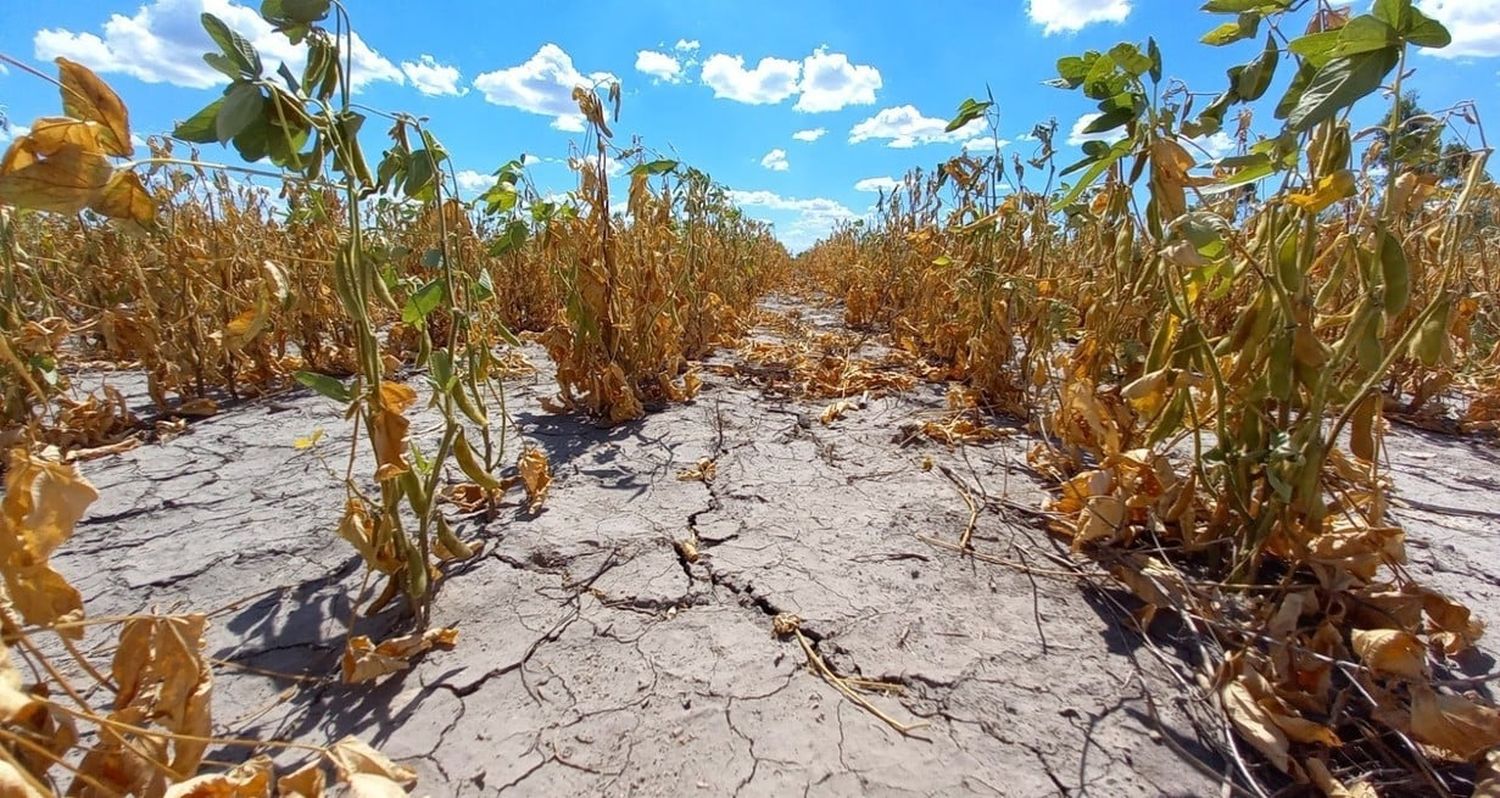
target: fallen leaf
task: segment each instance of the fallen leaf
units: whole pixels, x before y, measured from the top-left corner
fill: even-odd
[[[527,508],[529,512],[535,513],[541,508],[548,494],[552,480],[549,461],[545,453],[537,447],[526,447],[517,461],[517,465],[528,499]]]
[[[1471,760],[1500,744],[1500,712],[1492,707],[1482,705],[1461,696],[1437,693],[1431,687],[1420,685],[1412,689],[1411,733],[1419,741],[1451,752],[1465,760]]]
[[[1377,672],[1396,675],[1416,680],[1424,678],[1426,674],[1425,649],[1420,640],[1414,635],[1404,631],[1390,629],[1356,630],[1351,631],[1352,648],[1363,664]]]
[[[328,748],[327,755],[334,765],[341,781],[352,784],[352,777],[359,774],[367,774],[381,777],[404,787],[411,787],[416,783],[417,775],[412,769],[394,762],[355,736],[347,736]]]
[[[458,632],[453,628],[438,628],[419,634],[415,634],[389,639],[378,644],[373,643],[369,637],[361,635],[349,639],[341,660],[342,681],[349,684],[367,682],[408,668],[413,657],[434,647],[451,648],[455,642]]]
[[[272,763],[268,756],[260,755],[227,772],[201,775],[167,787],[164,798],[264,798],[269,795],[272,775]]]

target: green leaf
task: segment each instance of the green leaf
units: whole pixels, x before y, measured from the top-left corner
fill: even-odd
[[[428,283],[409,297],[403,309],[401,317],[404,324],[415,324],[423,319],[441,304],[444,293],[444,281],[440,278]]]
[[[338,379],[314,372],[306,371],[299,371],[294,374],[296,381],[322,395],[333,400],[346,403],[352,401],[352,394],[346,386]]]
[[[233,80],[239,80],[246,77],[236,62],[221,53],[213,52],[207,52],[202,55],[203,60],[216,70]]]
[[[427,149],[421,149],[411,153],[407,161],[407,172],[403,190],[408,197],[414,197],[434,182],[435,174],[433,162],[437,156]]]
[[[963,101],[958,108],[955,115],[946,125],[945,132],[953,132],[981,117],[992,104],[989,100],[981,102],[969,97]]]
[[[1133,109],[1115,108],[1101,114],[1080,131],[1083,134],[1095,134],[1105,132],[1122,126],[1136,117]]]
[[[1412,7],[1411,0],[1375,0],[1372,10],[1374,17],[1396,29],[1403,30],[1409,26]]]
[[[1210,0],[1200,8],[1211,13],[1240,13],[1252,11],[1263,14],[1268,14],[1287,9],[1294,0]]]
[[[1268,88],[1274,75],[1279,58],[1279,54],[1274,38],[1269,33],[1261,55],[1246,65],[1235,80],[1235,90],[1243,102],[1252,102],[1259,99]]]
[[[1252,12],[1240,13],[1236,21],[1224,23],[1211,30],[1201,38],[1201,42],[1214,46],[1221,46],[1247,39],[1253,38],[1258,35],[1260,14]]]
[[[473,281],[473,297],[476,302],[483,302],[495,297],[495,290],[492,276],[488,270],[481,270],[478,279]]]
[[[1155,84],[1161,82],[1163,71],[1163,65],[1161,53],[1153,37],[1148,37],[1148,49],[1147,54],[1151,61],[1151,66],[1149,72],[1150,77]]]
[[[1141,53],[1137,45],[1125,42],[1116,45],[1109,50],[1110,57],[1122,68],[1134,76],[1138,77],[1151,69],[1153,65],[1152,59],[1146,55]]]
[[[323,20],[328,16],[331,6],[331,0],[281,0],[285,17],[296,22],[308,24]]]
[[[676,168],[679,162],[675,160],[665,159],[657,159],[652,161],[639,164],[631,168],[630,173],[632,176],[643,175],[648,175],[653,176],[667,173]]]
[[[1129,152],[1133,144],[1130,139],[1116,144],[1105,157],[1098,160],[1086,171],[1064,196],[1053,203],[1051,207],[1052,211],[1058,211],[1073,203],[1081,193],[1094,183],[1108,168]]]
[[[488,253],[496,257],[501,256],[522,246],[525,242],[529,231],[524,223],[519,221],[510,221],[505,230],[491,245]]]
[[[1292,130],[1302,132],[1333,116],[1379,88],[1383,79],[1398,64],[1399,52],[1395,47],[1333,60],[1318,70],[1288,117],[1288,123]]]
[[[239,34],[230,29],[225,23],[212,14],[205,12],[199,17],[205,30],[225,55],[237,65],[246,75],[257,77],[261,75],[263,67],[259,54],[251,43]]]
[[[216,121],[219,113],[224,103],[224,99],[220,98],[202,109],[187,120],[178,124],[172,132],[173,137],[189,142],[205,144],[217,142]]]
[[[1442,48],[1448,46],[1452,39],[1451,34],[1443,24],[1425,15],[1420,10],[1413,8],[1411,12],[1411,24],[1402,31],[1402,35],[1408,42],[1422,47],[1433,48]]]
[[[1310,62],[1303,62],[1274,111],[1274,118],[1285,120],[1300,101],[1311,81],[1318,71],[1318,67]]]
[[[266,157],[270,151],[270,135],[271,127],[263,117],[254,120],[233,139],[235,149],[246,162],[256,162]]]
[[[218,113],[215,124],[217,140],[223,145],[236,137],[258,119],[264,119],[265,107],[265,100],[258,86],[247,82],[236,82],[230,86],[224,97],[223,105]]]

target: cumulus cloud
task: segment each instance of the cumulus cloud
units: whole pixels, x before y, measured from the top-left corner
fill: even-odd
[[[823,112],[836,111],[850,105],[869,105],[875,102],[876,91],[882,87],[882,77],[874,66],[852,64],[846,55],[839,53],[829,53],[821,46],[803,61],[802,79],[799,85],[800,95],[794,109],[806,112]]]
[[[883,191],[888,192],[900,186],[901,182],[889,176],[880,176],[867,178],[857,181],[854,185],[854,190],[864,192],[876,192]]]
[[[1100,133],[1085,133],[1084,129],[1103,114],[1095,112],[1082,115],[1074,123],[1066,141],[1069,146],[1081,146],[1084,142],[1096,140],[1111,143],[1121,140],[1125,134],[1123,127]]]
[[[812,142],[817,140],[823,136],[828,132],[826,128],[817,128],[797,131],[791,136],[796,140],[806,142]]]
[[[679,39],[674,46],[674,49],[681,51],[697,51],[700,47],[700,42],[695,39],[693,40]]]
[[[961,148],[966,151],[976,151],[988,153],[992,153],[998,149],[1002,149],[1010,143],[1009,140],[1003,139],[998,140],[992,136],[982,136],[965,141]]]
[[[743,56],[717,53],[705,59],[701,74],[702,81],[714,90],[714,96],[749,104],[772,104],[781,102],[796,93],[802,66],[800,62],[770,57],[762,58],[753,69],[746,69]]]
[[[546,43],[526,61],[519,65],[479,74],[473,82],[489,103],[553,117],[552,127],[569,132],[581,132],[584,128],[584,121],[571,94],[575,86],[589,86],[614,80],[614,76],[607,72],[581,73],[576,69],[570,56],[556,44]]]
[[[963,141],[975,137],[984,127],[983,119],[976,119],[959,129],[951,132],[944,131],[948,120],[923,116],[917,108],[910,104],[883,109],[871,117],[854,125],[850,132],[849,143],[855,143],[875,139],[887,140],[887,146],[894,148],[909,148],[922,144]]]
[[[648,50],[642,50],[637,53],[635,69],[660,81],[671,83],[679,82],[682,78],[683,67],[677,58],[669,54]]]
[[[459,170],[455,175],[455,179],[462,191],[467,192],[476,192],[488,188],[494,184],[495,178],[491,175],[472,170]]]
[[[1027,13],[1034,23],[1042,25],[1046,35],[1077,31],[1091,24],[1102,22],[1122,23],[1132,11],[1131,0],[1027,0]]]
[[[1500,5],[1491,0],[1418,0],[1416,6],[1426,14],[1443,23],[1452,35],[1452,42],[1448,47],[1438,50],[1424,48],[1422,52],[1447,58],[1500,56]]]
[[[305,61],[304,51],[273,30],[254,9],[231,0],[154,0],[138,7],[134,15],[113,14],[103,26],[102,34],[61,28],[44,29],[35,34],[33,41],[36,58],[48,60],[61,56],[83,63],[98,72],[126,74],[148,83],[166,83],[191,88],[208,88],[226,83],[228,78],[202,61],[202,53],[218,50],[199,23],[201,13],[212,13],[253,43],[270,69],[282,61],[298,75]],[[356,91],[373,82],[405,83],[406,78],[401,69],[369,47],[356,33],[350,53],[353,63],[350,81]]]
[[[439,64],[432,55],[422,54],[417,62],[405,61],[401,63],[401,70],[413,87],[423,94],[430,96],[462,96],[468,92],[468,87],[460,87],[461,73],[455,66]]]
[[[780,240],[791,250],[799,251],[810,246],[818,239],[830,232],[835,224],[860,218],[857,214],[835,200],[823,198],[800,199],[785,197],[770,191],[760,190],[751,191],[731,190],[729,194],[731,201],[743,208],[760,210],[752,215],[772,223]]]
[[[30,128],[28,126],[9,123],[0,126],[0,144],[6,143],[12,139],[24,136],[30,132]]]
[[[789,168],[786,151],[782,149],[778,148],[772,150],[761,159],[761,165],[765,168],[774,171],[787,171]]]
[[[1208,158],[1216,160],[1230,155],[1237,148],[1237,142],[1234,137],[1222,130],[1211,135],[1195,137],[1189,140],[1192,146],[1187,147],[1191,151],[1199,148],[1206,153]]]
[[[826,47],[821,47],[800,61],[771,57],[762,58],[754,68],[747,68],[744,56],[719,53],[709,56],[704,63],[701,76],[704,83],[714,89],[715,96],[751,104],[776,104],[796,95],[795,110],[812,113],[836,111],[850,105],[873,104],[883,79],[875,66],[853,64],[845,54],[828,52]]]

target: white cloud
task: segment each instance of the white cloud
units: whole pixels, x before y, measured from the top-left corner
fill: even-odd
[[[761,165],[765,168],[774,171],[787,171],[789,168],[786,151],[782,149],[778,148],[772,150],[761,159]]]
[[[0,144],[6,143],[12,139],[24,136],[30,132],[30,128],[28,126],[11,123],[5,126],[0,126]]]
[[[900,181],[888,176],[880,176],[867,178],[857,181],[854,185],[855,191],[868,192],[875,192],[882,191],[889,192],[901,185]]]
[[[792,138],[799,141],[808,142],[816,141],[828,132],[826,128],[817,128],[798,131],[792,134]]]
[[[912,104],[883,109],[870,118],[856,124],[850,131],[849,142],[854,143],[872,139],[888,139],[887,146],[894,148],[909,148],[921,144],[962,141],[972,138],[984,128],[983,119],[975,119],[963,127],[950,133],[945,131],[947,120],[925,117]]]
[[[1084,142],[1097,140],[1112,143],[1118,141],[1124,137],[1125,133],[1123,127],[1100,133],[1083,133],[1084,129],[1103,114],[1096,112],[1082,115],[1074,123],[1067,139],[1067,144],[1071,146],[1081,146]]]
[[[1075,32],[1091,24],[1099,22],[1123,22],[1131,12],[1131,0],[1028,0],[1027,11],[1030,18],[1034,23],[1044,25],[1044,34],[1049,35],[1065,32]]]
[[[574,67],[571,57],[556,44],[547,43],[521,65],[479,74],[473,82],[491,104],[554,117],[551,127],[568,132],[583,132],[583,119],[571,94],[575,86],[587,86],[614,80],[613,75],[601,71],[584,75]]]
[[[98,72],[126,74],[148,83],[166,83],[191,88],[207,88],[224,84],[228,78],[202,61],[202,53],[218,50],[199,23],[201,13],[212,13],[255,45],[270,72],[279,61],[287,64],[294,74],[300,74],[306,53],[271,28],[254,9],[230,0],[153,0],[140,6],[132,17],[114,13],[104,25],[102,35],[59,28],[37,31],[33,41],[36,58],[49,60],[60,55],[82,63]],[[353,40],[351,86],[356,90],[376,81],[405,83],[403,72],[355,35]]]
[[[751,104],[776,104],[794,96],[798,97],[795,107],[799,111],[816,113],[839,110],[849,105],[874,104],[876,92],[883,85],[880,73],[876,67],[851,63],[845,54],[828,52],[821,46],[801,61],[770,57],[761,58],[754,68],[746,68],[744,56],[715,53],[704,61],[701,75],[703,83],[714,89],[715,97]]]
[[[700,47],[700,42],[696,40],[679,39],[674,46],[674,49],[681,51],[697,51]]]
[[[804,249],[829,232],[837,222],[855,220],[860,216],[835,200],[823,198],[800,199],[783,197],[773,192],[762,190],[750,191],[730,190],[730,200],[742,208],[762,209],[761,219],[767,215],[788,217],[786,225],[781,225],[778,219],[764,219],[775,224],[778,238],[789,248],[796,252]]]
[[[461,75],[460,70],[453,66],[440,64],[432,55],[422,54],[417,62],[405,61],[401,63],[402,71],[413,87],[423,94],[430,96],[462,96],[468,93],[468,88],[459,86]]]
[[[799,62],[770,57],[762,58],[754,69],[746,69],[743,57],[717,53],[708,57],[702,68],[702,82],[714,89],[714,96],[749,104],[772,104],[781,102],[797,92],[801,66]]]
[[[1206,152],[1208,158],[1215,160],[1222,158],[1232,153],[1237,147],[1237,140],[1232,136],[1222,130],[1209,136],[1199,136],[1189,140],[1192,146],[1188,147],[1189,151],[1198,154],[1197,149],[1201,148],[1201,152]]]
[[[682,65],[677,58],[667,54],[649,50],[640,50],[637,55],[635,66],[636,70],[653,77],[660,81],[671,83],[679,82],[682,78]]]
[[[455,178],[461,190],[465,192],[476,192],[488,188],[494,184],[495,178],[491,175],[472,170],[460,170],[455,174]]]
[[[965,141],[962,146],[963,151],[980,151],[984,153],[992,153],[998,149],[1002,149],[1008,145],[1011,141],[1004,139],[997,140],[992,136],[981,136]]]
[[[875,102],[876,91],[882,87],[882,77],[874,66],[852,64],[846,55],[839,53],[829,53],[821,46],[803,61],[803,77],[799,85],[800,95],[795,106],[796,110],[807,112],[820,112],[837,111],[849,105],[869,105]]]
[[[1422,52],[1447,58],[1500,56],[1500,6],[1492,0],[1419,0],[1416,4],[1419,9],[1445,25],[1453,36],[1452,42],[1448,47],[1438,50],[1424,48]]]

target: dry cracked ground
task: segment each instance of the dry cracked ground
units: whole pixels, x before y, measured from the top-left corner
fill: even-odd
[[[331,402],[303,391],[247,403],[195,424],[175,439],[84,465],[102,495],[56,560],[96,616],[146,611],[214,611],[209,654],[217,659],[216,732],[224,736],[323,741],[354,733],[419,771],[416,793],[435,795],[1217,795],[1226,765],[1203,740],[1223,733],[1162,664],[1176,656],[1167,640],[1147,645],[1122,616],[1124,597],[1095,589],[1052,563],[1058,550],[1026,512],[1044,497],[1024,466],[1025,437],[960,449],[903,440],[902,428],[942,410],[944,386],[922,384],[823,425],[817,417],[827,402],[780,399],[732,378],[709,374],[699,399],[608,430],[540,410],[540,399],[555,392],[544,354],[528,352],[542,372],[508,384],[509,409],[523,435],[546,449],[557,477],[545,509],[533,515],[508,505],[497,519],[467,518],[460,532],[487,541],[484,555],[452,572],[436,601],[433,622],[460,629],[458,644],[375,686],[344,686],[332,678],[364,575],[354,552],[335,536],[348,426]],[[1493,506],[1500,456],[1492,445],[1397,430],[1390,439],[1401,518],[1408,524],[1415,569],[1493,622],[1500,616],[1500,519]],[[849,700],[815,672],[797,638],[772,635],[772,618],[796,613],[813,652],[841,675],[890,681],[901,689],[869,700],[898,722],[926,724],[906,736]],[[997,500],[979,517],[975,543],[1026,569],[975,560],[918,538],[954,541],[970,519],[966,503],[941,468],[921,469],[927,456]],[[837,328],[834,310],[784,306],[819,328]],[[677,479],[705,456],[718,462],[712,483]],[[292,441],[321,428],[327,435],[314,451],[296,450]],[[438,420],[429,413],[415,419],[412,432],[431,438]],[[360,619],[357,632],[380,638],[388,621]],[[690,563],[675,544],[695,537],[702,555]],[[212,755],[232,761],[246,752],[226,748]]]

